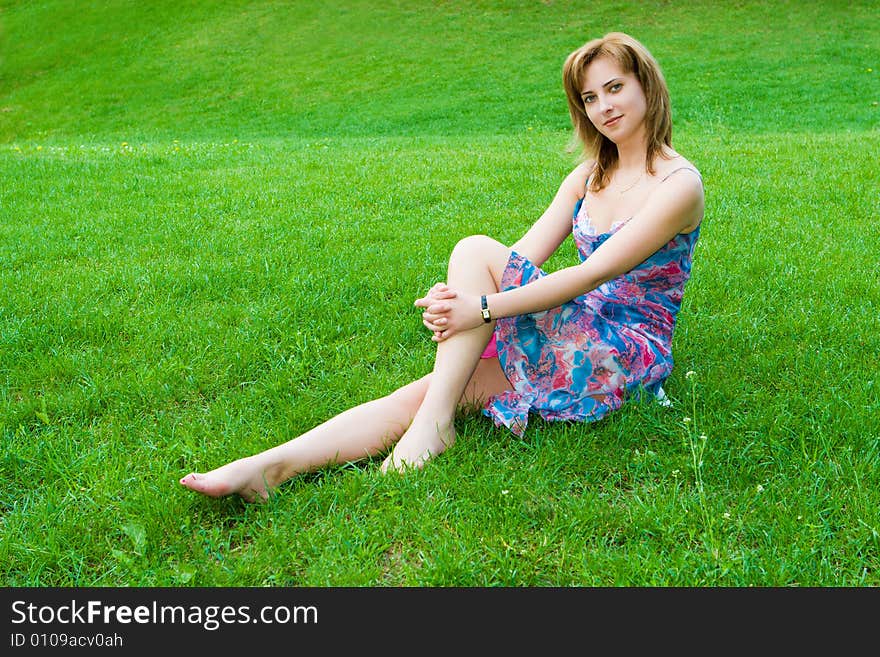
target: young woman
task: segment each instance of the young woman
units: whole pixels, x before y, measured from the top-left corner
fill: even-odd
[[[562,70],[572,123],[587,157],[562,182],[550,206],[512,248],[483,235],[461,239],[450,256],[446,280],[415,301],[437,347],[433,372],[385,396],[348,410],[292,440],[203,474],[191,473],[179,480],[183,486],[212,497],[236,493],[249,501],[267,498],[269,490],[295,475],[334,463],[348,462],[388,452],[381,471],[419,467],[455,442],[455,411],[476,408],[521,436],[531,412],[551,421],[596,421],[643,391],[659,395],[673,365],[670,344],[704,210],[702,179],[696,168],[672,148],[669,91],[657,62],[642,44],[624,33],[610,33],[571,52]],[[571,234],[579,251],[581,263],[547,274],[539,268]]]

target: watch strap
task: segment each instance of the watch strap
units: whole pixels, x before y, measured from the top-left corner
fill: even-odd
[[[492,320],[490,311],[488,307],[486,295],[481,295],[481,315],[483,319],[484,323],[488,323]]]

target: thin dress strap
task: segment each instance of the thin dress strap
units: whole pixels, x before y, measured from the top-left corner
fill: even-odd
[[[702,179],[701,174],[695,169],[691,167],[687,166],[683,166],[674,170],[665,176],[661,181],[661,183],[677,172],[683,170],[689,170],[693,172],[697,175]]]

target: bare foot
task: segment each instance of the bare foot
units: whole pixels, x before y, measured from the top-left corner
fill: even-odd
[[[443,452],[454,443],[456,435],[454,425],[451,421],[442,425],[436,424],[430,427],[417,427],[415,423],[410,426],[384,461],[380,469],[381,473],[386,473],[390,470],[401,472],[409,468],[421,468],[427,461]]]
[[[221,497],[233,494],[238,494],[248,502],[268,500],[268,488],[276,484],[267,479],[267,475],[264,468],[252,457],[246,457],[227,464],[207,473],[190,473],[179,480],[180,484],[194,491],[213,497]]]

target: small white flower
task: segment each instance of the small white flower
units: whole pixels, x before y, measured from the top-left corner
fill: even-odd
[[[504,490],[502,490],[501,493],[503,495],[508,495],[510,491],[506,489]]]
[[[761,493],[764,491],[764,487],[760,484],[759,483],[756,487],[756,491],[759,493]]]
[[[729,512],[726,512],[722,514],[725,519],[729,519],[731,518],[731,514]]]
[[[707,435],[705,434],[701,434],[699,437],[700,440],[704,442],[708,440]]]
[[[684,417],[683,420],[684,423],[687,424],[691,423],[692,421],[693,420],[689,417]]]
[[[685,377],[687,379],[689,379],[696,374],[695,371],[691,370],[690,370],[686,372]]]

